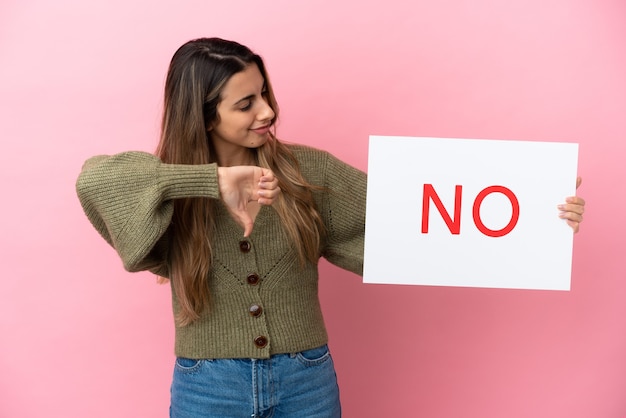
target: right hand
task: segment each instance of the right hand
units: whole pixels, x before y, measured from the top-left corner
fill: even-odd
[[[221,197],[230,213],[235,219],[244,229],[244,237],[248,237],[252,231],[254,222],[247,209],[248,202],[256,201],[261,205],[272,205],[277,197],[281,192],[277,179],[271,170],[255,166],[233,166],[231,167],[218,167],[218,182]]]
[[[577,196],[572,196],[567,198],[564,204],[558,205],[558,209],[560,210],[559,217],[566,220],[569,226],[573,229],[574,233],[578,232],[582,221],[585,208],[585,200]],[[576,190],[581,185],[582,178],[578,176],[576,184]]]

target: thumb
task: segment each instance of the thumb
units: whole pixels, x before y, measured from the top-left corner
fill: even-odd
[[[244,237],[249,237],[252,231],[253,227],[253,221],[252,219],[246,210],[242,210],[244,211],[238,211],[237,216],[239,219],[244,228]]]

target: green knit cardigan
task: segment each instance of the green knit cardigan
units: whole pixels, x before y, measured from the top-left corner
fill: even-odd
[[[191,358],[267,358],[272,354],[297,352],[321,346],[328,341],[318,297],[318,263],[308,263],[302,268],[293,246],[283,231],[279,217],[272,207],[262,207],[256,218],[252,234],[244,240],[243,231],[220,201],[216,205],[216,229],[213,242],[214,252],[209,280],[210,304],[200,319],[187,326],[176,326],[175,349],[176,356]],[[133,272],[147,270],[167,277],[168,228],[173,214],[173,199],[188,197],[206,197],[219,200],[216,164],[198,165],[181,165],[165,164],[152,154],[140,152],[128,152],[110,156],[96,156],[86,162],[77,181],[77,192],[86,215],[95,228],[118,253],[126,270]],[[291,145],[306,180],[326,190],[314,192],[314,198],[328,232],[319,254],[339,267],[362,275],[365,213],[366,177],[364,173],[342,162],[326,152],[303,146]],[[178,309],[176,295],[172,292],[174,314]]]

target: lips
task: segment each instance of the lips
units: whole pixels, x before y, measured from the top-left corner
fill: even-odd
[[[263,135],[269,132],[270,128],[271,125],[266,125],[264,126],[252,129],[251,130],[256,133],[260,135]]]

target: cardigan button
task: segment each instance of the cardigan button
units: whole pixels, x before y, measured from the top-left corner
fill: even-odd
[[[247,253],[249,252],[251,248],[251,244],[250,242],[246,240],[243,240],[239,242],[239,245],[240,249],[243,253]]]
[[[260,278],[257,273],[252,273],[248,275],[246,279],[247,279],[247,283],[251,285],[257,285],[260,279]]]
[[[254,304],[249,307],[249,312],[252,317],[258,317],[262,314],[263,310],[262,307],[256,304]]]
[[[268,342],[268,341],[267,337],[263,336],[259,336],[254,339],[254,344],[259,348],[264,348],[267,346]]]

